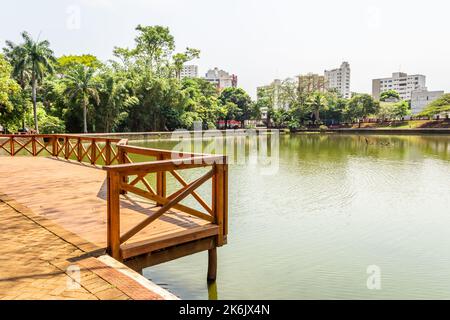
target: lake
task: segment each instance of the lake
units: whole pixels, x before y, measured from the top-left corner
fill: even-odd
[[[218,249],[218,278],[216,284],[208,285],[206,281],[207,253],[201,253],[145,269],[143,275],[185,299],[309,299],[366,298],[370,299],[413,298],[450,298],[450,136],[392,136],[328,134],[280,135],[278,169],[275,175],[262,175],[257,164],[239,163],[230,165],[229,180],[229,228],[228,245]],[[172,149],[177,142],[160,140],[130,143],[157,148]],[[368,289],[367,281],[374,269],[379,276],[378,289]]]

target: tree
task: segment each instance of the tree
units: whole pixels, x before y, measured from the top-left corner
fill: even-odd
[[[252,119],[254,110],[252,107],[252,102],[250,96],[241,88],[230,87],[224,89],[221,93],[219,99],[223,105],[227,105],[230,102],[236,105],[240,112],[233,111],[234,116],[243,124],[245,120]]]
[[[186,50],[184,53],[180,53],[176,54],[173,56],[173,60],[175,72],[175,76],[179,81],[181,77],[181,71],[185,63],[200,57],[200,50],[191,48],[186,48]]]
[[[356,94],[350,99],[344,112],[344,117],[349,120],[353,120],[362,118],[377,113],[379,109],[379,103],[374,101],[370,95],[366,94]]]
[[[63,74],[69,71],[75,66],[80,64],[95,69],[101,68],[102,64],[94,55],[85,54],[83,55],[64,55],[57,59],[57,64],[56,69],[58,74]]]
[[[56,61],[50,48],[50,44],[47,40],[41,41],[34,41],[27,32],[23,32],[22,36],[24,43],[17,45],[7,40],[7,47],[5,51],[7,57],[13,66],[13,74],[17,79],[25,84],[29,74],[31,78],[33,109],[35,128],[36,132],[39,132],[37,113],[37,87],[44,77],[45,73],[53,73],[54,69],[52,64]]]
[[[442,114],[440,113],[450,112],[450,94],[445,94],[429,104],[425,107],[423,111],[418,114],[420,116],[426,116],[433,117],[431,116]]]
[[[65,77],[64,81],[66,86],[65,93],[70,99],[77,100],[80,102],[83,110],[83,127],[84,133],[88,133],[87,124],[87,110],[91,97],[98,105],[100,101],[98,91],[98,86],[94,79],[94,69],[83,65],[76,65]]]
[[[400,98],[399,94],[396,90],[392,90],[392,89],[381,93],[380,97],[380,101],[386,101],[390,99],[393,99],[400,100]]]
[[[328,102],[324,95],[325,94],[323,94],[319,92],[314,92],[309,98],[306,103],[310,110],[313,115],[315,123],[319,123],[320,121],[320,112],[325,111],[325,110],[328,106]]]
[[[12,66],[6,61],[2,55],[0,55],[0,123],[4,128],[13,127],[13,129],[18,129],[15,125],[23,118],[24,108],[25,103],[23,99],[23,93],[20,86],[15,80],[11,78]]]
[[[411,110],[407,101],[400,101],[396,103],[395,102],[392,112],[392,116],[396,119],[401,119],[411,114]]]
[[[156,25],[157,26],[145,26],[139,25],[135,28],[140,34],[135,38],[136,46],[133,52],[143,61],[144,65],[159,74],[163,72],[161,69],[164,60],[167,60],[173,51],[175,47],[174,37],[170,33],[169,28]]]
[[[13,110],[14,106],[12,101],[12,97],[20,92],[20,87],[16,81],[10,77],[12,69],[10,64],[6,61],[2,55],[0,55],[0,112],[4,111],[9,112]]]

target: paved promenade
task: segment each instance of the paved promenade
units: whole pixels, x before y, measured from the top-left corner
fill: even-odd
[[[10,205],[5,196],[0,195],[0,299],[41,299],[50,300],[59,299],[94,300],[159,299],[175,298],[163,292],[156,293],[158,287],[153,291],[142,277],[114,260],[108,256],[103,256],[98,258],[87,256],[82,250],[67,242],[23,212],[14,205]]]

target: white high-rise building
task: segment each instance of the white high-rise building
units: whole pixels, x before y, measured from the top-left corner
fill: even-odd
[[[325,85],[327,90],[334,89],[339,93],[340,93],[342,97],[347,99],[351,98],[350,82],[351,74],[350,66],[348,62],[343,62],[339,68],[331,70],[324,70],[325,81]]]
[[[198,76],[198,66],[196,65],[184,65],[180,73],[180,77],[181,79],[186,78],[197,78]]]
[[[223,70],[219,70],[216,66],[216,68],[208,70],[206,74],[205,79],[206,80],[215,85],[216,85],[219,90],[230,87],[237,87],[237,76],[233,74],[230,75],[229,73]]]
[[[381,93],[390,90],[394,90],[399,93],[400,99],[405,100],[411,100],[412,92],[418,90],[422,89],[426,89],[426,76],[418,74],[414,75],[409,75],[405,73],[400,72],[392,73],[392,77],[388,78],[374,79],[372,82],[372,95],[375,100],[379,100]]]

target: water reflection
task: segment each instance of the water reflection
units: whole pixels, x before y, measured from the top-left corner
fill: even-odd
[[[450,252],[449,213],[450,153],[448,136],[391,136],[324,134],[280,135],[279,148],[279,168],[275,175],[261,175],[248,161],[230,166],[229,183],[229,228],[228,245],[218,249],[218,278],[215,284],[206,284],[207,255],[202,253],[143,270],[146,276],[184,298],[197,299],[287,299],[291,298],[304,299],[365,298],[373,299],[408,298],[450,298]],[[382,290],[367,290],[367,269],[370,265],[379,265],[382,276]],[[144,144],[148,146],[171,149],[177,143],[173,141],[152,141]],[[210,191],[207,187],[199,193]],[[217,287],[221,289],[217,297]]]

